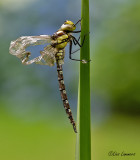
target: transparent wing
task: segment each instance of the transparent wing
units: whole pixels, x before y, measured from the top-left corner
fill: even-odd
[[[53,47],[50,45],[49,45],[45,47],[43,51],[40,51],[42,57],[46,64],[50,66],[53,66],[56,61],[55,58],[55,54],[57,53],[57,49]]]
[[[23,64],[28,64],[26,65],[30,64],[35,63],[43,65],[48,65],[43,60],[42,55],[35,58],[31,60],[29,60],[29,57],[31,53],[25,50],[29,46],[40,45],[48,43],[52,42],[51,41],[51,36],[47,35],[41,35],[39,36],[23,36],[14,41],[12,41],[10,45],[9,52],[13,55],[17,56],[21,60]]]
[[[45,47],[43,51],[40,52],[42,56],[43,59],[47,65],[52,66],[53,66],[56,61],[55,56],[58,51],[58,50],[50,45],[49,45]],[[65,64],[64,63],[65,50],[63,48],[63,55],[61,59],[61,64]]]

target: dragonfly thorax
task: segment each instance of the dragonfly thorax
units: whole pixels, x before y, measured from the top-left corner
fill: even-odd
[[[52,37],[53,39],[54,40],[52,45],[59,50],[65,48],[66,46],[69,41],[69,35],[67,34],[63,31],[58,30],[56,33],[54,33]]]

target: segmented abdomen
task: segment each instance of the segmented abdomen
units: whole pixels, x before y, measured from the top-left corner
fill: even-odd
[[[64,83],[63,74],[62,63],[61,65],[62,55],[61,57],[62,50],[56,54],[56,58],[57,70],[58,75],[59,89],[61,94],[61,98],[63,102],[63,104],[69,119],[70,119],[71,124],[72,123],[74,131],[77,133],[75,121],[74,121],[70,107],[67,96]]]

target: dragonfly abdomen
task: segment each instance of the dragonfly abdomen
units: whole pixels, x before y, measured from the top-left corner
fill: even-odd
[[[56,55],[57,72],[58,74],[59,90],[60,90],[61,98],[63,102],[63,105],[65,109],[69,119],[70,119],[71,124],[72,123],[74,131],[77,133],[75,121],[74,121],[70,107],[67,96],[66,92],[65,87],[63,76],[63,72],[62,65],[61,61],[63,61],[63,56],[60,54],[63,54],[61,49]]]

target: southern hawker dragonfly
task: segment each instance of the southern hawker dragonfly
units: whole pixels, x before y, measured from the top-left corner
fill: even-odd
[[[82,44],[79,43],[79,38],[78,40],[71,34],[74,33],[78,33],[82,31],[78,30],[80,31],[73,31],[76,29],[76,25],[82,20],[80,20],[75,24],[71,21],[68,20],[64,22],[64,23],[57,32],[56,32],[52,35],[28,36],[24,36],[20,37],[16,40],[11,42],[10,46],[9,51],[11,54],[16,56],[20,59],[23,64],[28,65],[34,63],[42,65],[54,66],[55,62],[56,63],[58,76],[59,88],[64,107],[68,116],[69,119],[73,126],[74,131],[77,132],[75,121],[74,121],[70,107],[65,89],[65,87],[63,77],[62,65],[64,64],[65,48],[68,42],[70,44],[69,47],[69,57],[71,60],[80,61],[83,63],[89,62],[85,60],[73,59],[71,55],[77,51],[72,52],[72,44],[81,46],[82,47],[83,44],[85,39],[85,35]],[[50,44],[46,46],[43,51],[40,51],[40,56],[36,57],[37,58],[30,59],[31,52],[26,51],[26,48],[30,46],[46,44],[46,42]]]

